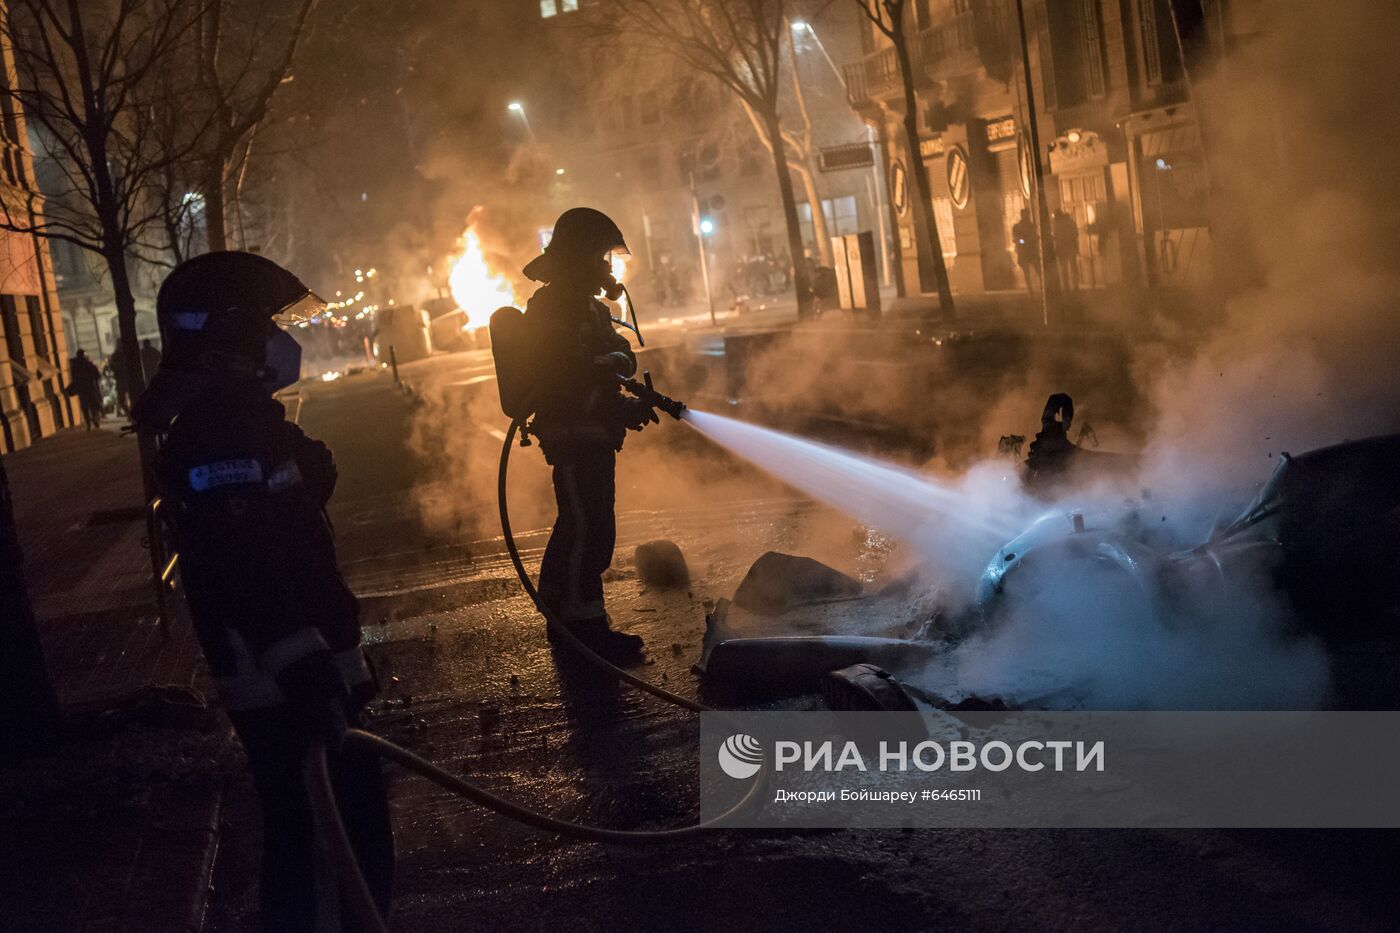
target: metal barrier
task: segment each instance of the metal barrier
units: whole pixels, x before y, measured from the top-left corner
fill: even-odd
[[[152,581],[156,589],[158,621],[162,637],[170,638],[168,594],[175,586],[175,576],[180,556],[178,551],[167,552],[163,525],[160,516],[163,501],[159,496],[150,501],[147,508],[147,542],[150,553],[153,577]]]

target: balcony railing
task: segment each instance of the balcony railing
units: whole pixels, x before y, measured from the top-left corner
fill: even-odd
[[[921,65],[925,75],[932,77],[938,74],[961,70],[968,67],[975,67],[976,60],[960,60],[960,53],[977,51],[976,27],[973,14],[969,12],[956,15],[919,33],[916,46],[916,59]]]
[[[1007,46],[1008,0],[986,0],[975,12],[958,13],[911,36],[910,45],[918,83],[965,73],[976,69],[979,65],[1001,60]],[[845,75],[848,98],[854,106],[896,92],[901,82],[895,48],[887,47],[871,53],[858,62],[845,66]]]

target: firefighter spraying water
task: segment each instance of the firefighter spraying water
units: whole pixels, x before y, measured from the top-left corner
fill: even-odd
[[[503,410],[516,421],[532,418],[528,425],[552,468],[558,514],[541,565],[538,596],[566,630],[598,655],[617,664],[639,662],[643,645],[640,637],[612,629],[604,604],[603,574],[611,564],[616,537],[615,496],[616,456],[628,430],[638,431],[657,420],[654,390],[630,380],[637,370],[636,357],[627,339],[616,331],[607,307],[597,296],[618,300],[625,292],[613,273],[612,255],[628,251],[621,231],[608,216],[589,208],[574,208],[559,216],[546,251],[524,267],[525,276],[544,284],[530,300],[524,315],[513,308],[501,308],[492,316],[491,329]],[[558,627],[550,626],[551,639],[559,635]]]

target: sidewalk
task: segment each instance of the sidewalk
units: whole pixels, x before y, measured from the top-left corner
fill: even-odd
[[[168,640],[160,633],[151,571],[136,442],[113,431],[68,430],[7,457],[6,466],[14,496],[19,536],[25,552],[25,571],[51,673],[64,705],[82,707],[115,699],[149,684],[172,684],[195,688],[200,669],[199,649],[189,626],[172,622]]]
[[[226,724],[221,719],[202,730],[138,723],[116,727],[110,735],[70,742],[50,754],[0,771],[0,905],[5,930],[84,931],[199,931],[217,842],[222,783],[237,763]],[[176,616],[163,633],[157,617],[136,442],[112,430],[68,430],[5,457],[30,593],[50,674],[64,707],[71,713],[104,709],[153,685],[208,692],[198,645],[188,621]]]

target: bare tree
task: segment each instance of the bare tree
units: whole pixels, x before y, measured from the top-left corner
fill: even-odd
[[[163,241],[163,250],[145,257],[155,264],[172,268],[195,254],[203,212],[204,200],[200,187],[202,179],[200,162],[195,153],[182,152],[187,146],[187,131],[191,110],[203,102],[199,94],[189,90],[190,76],[196,71],[199,49],[194,41],[185,41],[169,51],[156,65],[153,80],[155,89],[150,106],[153,137],[161,152],[186,157],[165,159],[153,176],[154,202],[158,210],[157,233]]]
[[[782,203],[800,319],[809,317],[814,309],[809,278],[803,258],[802,236],[780,109],[783,45],[787,41],[789,0],[624,0],[613,5],[625,32],[652,41],[690,67],[710,75],[735,94],[757,118],[765,143],[772,155]],[[821,210],[819,202],[814,205],[814,215]]]
[[[0,23],[0,39],[12,54],[16,73],[0,90],[7,133],[16,144],[25,144],[25,119],[37,127],[38,158],[47,159],[54,182],[43,198],[28,180],[20,179],[30,195],[23,204],[0,198],[0,229],[63,240],[102,257],[110,278],[127,368],[135,392],[144,388],[129,258],[150,246],[144,237],[160,212],[155,193],[157,176],[188,155],[198,137],[199,127],[188,125],[180,143],[169,147],[158,140],[152,109],[160,92],[153,78],[159,64],[188,35],[198,11],[182,0],[115,0],[101,5],[74,0],[10,0],[8,14]]]
[[[810,115],[796,57],[796,49],[789,30],[789,51],[791,56],[793,96],[801,122],[796,129],[785,125],[782,131],[790,169],[796,173],[804,188],[811,208],[814,235],[819,261],[826,266],[834,265],[831,243],[818,185],[817,149]],[[755,111],[745,103],[744,109],[759,139],[771,152],[772,146]]]
[[[919,150],[918,127],[918,100],[915,87],[915,67],[907,30],[908,0],[854,0],[861,12],[893,45],[900,72],[904,102],[903,124],[908,157],[915,188],[915,204],[916,248],[921,286],[926,290],[931,279],[939,295],[941,310],[946,314],[952,313],[954,305],[932,202],[928,173]]]
[[[279,88],[292,79],[292,66],[317,0],[295,0],[285,15],[268,7],[274,0],[240,6],[231,5],[227,0],[209,0],[198,26],[198,83],[214,122],[204,153],[203,203],[209,250],[228,249],[228,184],[236,172],[239,188],[251,149],[251,136],[268,115],[271,104]]]

